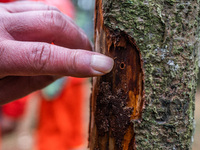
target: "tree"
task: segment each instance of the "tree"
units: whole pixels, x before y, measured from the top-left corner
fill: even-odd
[[[90,140],[90,150],[127,150],[135,149],[139,150],[162,149],[164,150],[169,149],[173,150],[178,149],[190,150],[193,132],[194,108],[194,101],[198,68],[197,58],[199,28],[198,30],[199,0],[96,0],[95,33],[95,51],[105,54],[114,58],[115,64],[111,73],[101,77],[97,77],[93,79],[93,87],[91,99]]]

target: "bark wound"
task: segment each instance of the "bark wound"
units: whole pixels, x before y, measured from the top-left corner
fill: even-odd
[[[103,25],[103,15],[101,7],[101,0],[96,0],[96,14],[95,21],[96,19],[95,30],[95,50],[102,53],[114,58],[115,64],[113,70],[108,74],[102,77],[94,78],[93,83],[93,91],[91,99],[91,108],[90,131],[90,148],[96,150],[106,150],[110,149],[115,150],[124,150],[135,149],[133,121],[141,118],[141,114],[143,105],[143,85],[144,77],[142,67],[142,62],[139,50],[136,45],[135,41],[123,31],[115,31]]]

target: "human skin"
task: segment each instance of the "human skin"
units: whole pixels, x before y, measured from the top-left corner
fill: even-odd
[[[44,87],[51,83],[61,76],[88,77],[103,75],[111,71],[113,64],[113,59],[98,53],[92,52],[91,53],[92,47],[87,37],[80,28],[76,26],[74,22],[68,17],[60,12],[57,8],[46,5],[40,2],[14,2],[10,3],[0,3],[0,82],[0,104],[3,104],[19,98]]]

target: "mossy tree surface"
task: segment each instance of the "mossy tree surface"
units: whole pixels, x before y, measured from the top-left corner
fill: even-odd
[[[194,124],[194,102],[198,69],[198,59],[197,55],[199,34],[198,24],[199,0],[96,0],[95,35],[95,50],[115,58],[115,66],[111,73],[104,76],[93,79],[93,92],[91,98],[90,142],[89,147],[94,150],[105,150],[110,149],[119,150],[127,150],[131,149],[144,150],[169,149],[171,150],[182,149],[186,150],[191,148]]]

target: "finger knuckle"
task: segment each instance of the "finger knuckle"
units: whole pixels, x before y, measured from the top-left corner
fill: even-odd
[[[71,54],[71,55],[70,59],[71,57],[70,62],[72,63],[69,63],[71,68],[72,72],[75,72],[77,70],[78,64],[78,59],[77,59],[79,56],[79,52],[77,51],[73,51]]]
[[[63,17],[62,13],[58,11],[54,10],[50,10],[50,11],[45,12],[44,17],[46,20],[47,26],[48,26],[53,30],[57,31],[58,32],[62,32],[65,25],[65,21],[66,22],[64,18]]]
[[[50,59],[51,55],[52,48],[51,45],[43,44],[45,45],[38,45],[33,47],[31,53],[31,57],[30,55],[29,61],[34,61],[29,63],[35,64],[33,66],[34,68],[32,69],[36,70],[41,71],[43,70]]]
[[[56,7],[54,6],[47,5],[47,10],[51,10],[59,12],[61,11]]]
[[[3,54],[5,50],[4,44],[1,42],[0,43],[0,59]]]
[[[4,54],[6,53],[6,49],[9,44],[8,40],[2,40],[4,41],[0,41],[0,59],[3,55]]]

